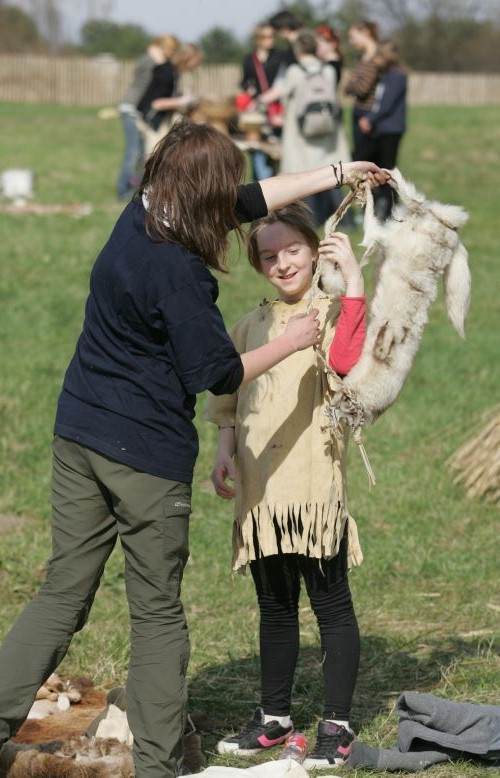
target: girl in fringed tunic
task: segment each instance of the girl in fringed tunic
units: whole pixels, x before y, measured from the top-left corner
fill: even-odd
[[[362,561],[355,522],[348,513],[345,470],[347,431],[334,431],[326,414],[329,397],[360,356],[365,334],[365,301],[362,275],[346,235],[337,232],[319,243],[308,208],[296,202],[253,223],[248,236],[249,262],[278,291],[278,300],[266,301],[241,319],[230,335],[239,353],[259,347],[281,332],[291,316],[308,312],[311,302],[311,288],[317,255],[339,267],[345,283],[345,296],[332,296],[320,291],[312,301],[319,313],[321,334],[317,349],[302,350],[232,395],[209,396],[204,417],[219,426],[219,443],[211,479],[219,496],[236,501],[233,531],[233,570],[242,572],[248,565],[255,583],[260,610],[261,704],[243,730],[218,742],[219,753],[251,754],[283,742],[293,730],[291,715],[291,692],[299,648],[298,604],[301,578],[303,578],[321,635],[325,699],[317,740],[305,764],[307,768],[328,768],[347,759],[354,736],[348,721],[359,661],[359,632],[348,583],[348,570]],[[325,369],[325,360],[334,371]]]

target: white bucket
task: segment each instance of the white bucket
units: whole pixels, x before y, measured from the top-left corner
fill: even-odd
[[[28,198],[33,196],[33,172],[28,169],[9,169],[0,174],[0,187],[6,197],[14,199],[23,198]]]

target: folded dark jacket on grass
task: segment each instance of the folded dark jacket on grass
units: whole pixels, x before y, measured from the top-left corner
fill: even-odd
[[[453,702],[428,694],[403,692],[397,700],[396,711],[399,717],[398,742],[396,747],[389,749],[377,749],[367,746],[360,741],[355,741],[348,762],[350,767],[369,767],[388,771],[405,770],[410,772],[424,769],[434,764],[452,759],[476,759],[491,765],[500,765],[500,706]]]

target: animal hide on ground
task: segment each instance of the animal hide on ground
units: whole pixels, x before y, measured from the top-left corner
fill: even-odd
[[[393,179],[392,184],[398,193],[399,201],[387,222],[380,222],[375,215],[371,190],[367,186],[363,245],[366,249],[362,265],[373,255],[377,255],[378,265],[377,279],[369,312],[366,341],[359,361],[340,385],[335,382],[331,411],[336,421],[343,418],[358,432],[362,424],[371,424],[393,403],[400,393],[414,361],[428,318],[428,308],[436,298],[440,276],[444,276],[445,301],[448,317],[459,335],[464,336],[464,324],[469,305],[471,282],[467,252],[460,240],[458,230],[469,218],[463,208],[429,201],[396,169],[391,172]]]
[[[98,714],[106,706],[106,692],[95,687],[91,679],[85,676],[75,676],[70,679],[63,679],[53,674],[37,693],[36,700],[31,710],[28,718],[21,727],[13,739],[16,742],[27,744],[36,744],[53,740],[81,735]],[[62,709],[56,705],[61,690],[70,690],[75,701],[68,709]],[[48,712],[46,717],[31,716],[33,710],[37,711],[38,701],[49,700],[54,706],[52,711]]]
[[[31,718],[24,723],[15,737],[0,749],[0,778],[133,778],[135,773],[130,745],[131,739],[125,714],[108,700],[105,692],[96,689],[88,678],[74,678],[69,682],[63,681],[56,683],[54,675],[36,696],[43,702],[48,702],[56,708],[45,718]],[[201,740],[193,722],[190,718],[184,737],[184,764],[193,772],[197,772],[205,764],[201,750]],[[64,711],[57,710],[57,700],[49,698],[54,694],[71,691],[75,699],[79,692],[81,701]],[[83,735],[96,719],[101,719],[95,736]]]
[[[48,716],[69,710],[71,704],[79,704],[82,699],[82,692],[69,680],[64,680],[54,672],[42,686],[38,691],[34,702],[28,715],[28,719],[42,719]]]
[[[40,745],[36,747],[9,742],[0,750],[0,778],[134,778],[135,772],[130,748],[115,740],[88,738],[82,736]]]

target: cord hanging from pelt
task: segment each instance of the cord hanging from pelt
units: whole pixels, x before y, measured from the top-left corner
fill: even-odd
[[[348,182],[353,190],[344,201],[348,206],[354,197],[359,201],[361,189],[365,196],[364,236],[361,245],[365,247],[362,266],[374,255],[378,263],[376,283],[369,311],[366,341],[359,361],[337,388],[332,395],[330,409],[335,422],[345,419],[359,439],[361,427],[365,424],[372,424],[398,397],[409,373],[420,344],[428,316],[429,305],[436,299],[439,279],[444,276],[445,305],[450,322],[460,336],[464,338],[464,325],[470,302],[471,279],[468,263],[468,254],[459,237],[458,230],[467,220],[468,214],[460,207],[427,200],[411,183],[405,180],[397,168],[391,171],[391,184],[399,196],[390,218],[383,223],[375,216],[373,198],[370,187],[359,182]],[[326,262],[317,266],[318,282],[327,293],[339,293],[339,273]],[[331,234],[339,220],[337,211],[325,224],[325,234]]]

